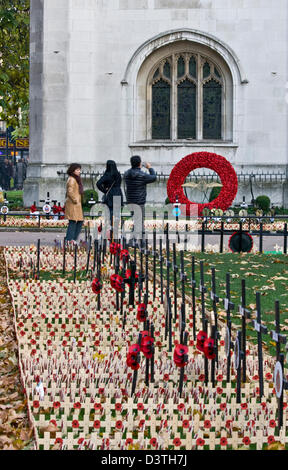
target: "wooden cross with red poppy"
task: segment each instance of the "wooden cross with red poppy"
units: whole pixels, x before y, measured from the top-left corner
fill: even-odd
[[[261,311],[260,298],[260,294],[258,291],[256,294],[256,308],[257,316],[256,320],[253,320],[254,325],[254,329],[257,333],[258,356],[259,383],[259,393],[260,399],[263,395],[264,391],[263,364],[263,360],[262,339],[262,334],[267,334],[268,331],[266,326],[262,325],[261,322]]]

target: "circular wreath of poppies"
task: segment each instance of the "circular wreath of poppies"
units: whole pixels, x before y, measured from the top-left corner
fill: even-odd
[[[207,207],[210,210],[214,208],[225,210],[229,208],[236,197],[238,186],[237,176],[235,171],[231,164],[223,157],[214,153],[204,152],[196,152],[186,156],[178,162],[171,172],[167,185],[167,193],[170,203],[175,203],[177,199],[180,204],[186,204],[186,212],[188,216],[190,213],[190,206],[197,203],[194,203],[185,196],[183,187],[182,186],[190,172],[198,168],[207,168],[215,171],[219,176],[223,186],[218,196],[213,201],[206,203],[198,204],[198,215],[202,215],[203,209]]]

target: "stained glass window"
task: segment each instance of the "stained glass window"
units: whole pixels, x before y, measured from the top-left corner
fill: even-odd
[[[222,117],[221,118],[222,102],[222,88],[221,84],[212,79],[203,85],[203,139],[221,139],[221,131],[222,127],[221,123]]]
[[[196,138],[196,85],[187,79],[178,85],[178,123],[178,139]]]
[[[189,73],[192,77],[196,78],[197,76],[197,66],[195,57],[192,56],[190,59],[189,64]]]
[[[166,61],[164,66],[163,69],[163,73],[165,77],[170,78],[171,76],[171,67],[168,61]]]
[[[183,57],[179,57],[177,66],[178,74],[178,78],[182,77],[185,73],[185,63]]]
[[[204,66],[203,67],[203,77],[204,79],[209,77],[210,73],[210,66],[208,62],[205,62]]]
[[[170,139],[170,112],[171,88],[170,84],[165,81],[161,79],[152,86],[152,139]]]
[[[225,96],[225,84],[221,70],[209,59],[198,53],[183,52],[179,54],[173,54],[156,64],[156,70],[151,76],[149,84],[151,93],[151,103],[150,114],[148,118],[148,127],[152,133],[148,133],[149,138],[161,140],[193,139],[198,140],[219,140],[223,138],[222,129],[223,96]]]

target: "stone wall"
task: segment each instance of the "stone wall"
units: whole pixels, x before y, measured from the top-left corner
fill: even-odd
[[[246,0],[32,0],[31,29],[31,154],[24,199],[27,205],[45,196],[43,192],[55,178],[57,169],[65,169],[69,163],[77,161],[95,170],[102,169],[107,159],[115,159],[123,172],[132,154],[140,154],[143,160],[150,161],[157,170],[169,173],[174,165],[188,153],[203,150],[219,153],[225,157],[236,167],[250,169],[255,165],[260,168],[273,164],[285,171],[288,163],[286,86],[287,80],[287,1]],[[233,103],[231,115],[227,121],[231,129],[225,142],[147,142],[145,99],[146,87],[145,64],[151,63],[163,54],[164,48],[173,48],[176,43],[205,48],[225,63],[231,74]],[[288,199],[281,187],[270,190],[277,203],[282,193],[282,203]],[[163,197],[163,190],[158,194],[153,192],[153,199]]]

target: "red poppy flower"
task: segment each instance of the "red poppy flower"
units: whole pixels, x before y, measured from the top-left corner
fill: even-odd
[[[220,407],[219,405],[221,411],[224,411],[226,409],[227,405],[226,403],[220,403]]]
[[[230,429],[233,422],[234,421],[230,419],[228,420],[227,420],[225,425],[227,429]]]
[[[271,436],[268,436],[267,440],[268,444],[273,444],[271,443],[275,442],[275,437],[273,435],[269,435]]]
[[[211,421],[207,419],[208,420],[204,420],[204,428],[206,429],[210,429],[211,427]]]
[[[39,408],[40,404],[38,400],[34,400],[33,403],[33,407],[35,408]]]
[[[182,427],[186,429],[187,428],[189,428],[190,422],[189,424],[189,420],[183,420],[182,425]]]
[[[77,420],[73,420],[72,423],[72,428],[79,428],[79,421]]]
[[[97,410],[101,410],[102,409],[102,405],[99,403],[95,403],[94,405],[94,409]]]
[[[242,440],[242,441],[244,444],[245,445],[249,445],[251,442],[249,437],[248,436],[244,436]]]
[[[274,428],[276,427],[276,421],[272,419],[272,420],[269,421],[269,427]]]
[[[81,403],[79,402],[75,402],[77,403],[74,403],[73,407],[75,408],[73,409],[81,409]]]
[[[178,410],[181,411],[185,408],[185,405],[182,403],[180,403],[177,407]]]
[[[181,445],[181,440],[179,438],[175,438],[173,441],[173,445],[176,447],[182,446]]]
[[[137,409],[140,411],[144,410],[144,406],[143,403],[137,403]]]
[[[224,390],[220,387],[217,387],[216,389],[216,393],[220,395],[222,395],[223,391]]]
[[[62,446],[63,442],[63,439],[59,437],[57,439],[56,437],[55,444],[61,444]]]
[[[95,429],[99,429],[101,424],[102,423],[98,420],[96,420],[95,422],[94,420],[93,426]]]
[[[115,425],[118,430],[121,430],[123,428],[123,424],[121,420],[117,420],[119,421],[116,421]]]
[[[61,405],[59,401],[55,401],[57,402],[53,402],[53,408],[56,409],[60,408]]]
[[[115,406],[115,410],[117,411],[121,411],[122,409],[122,404],[120,403],[116,403]]]
[[[220,445],[223,446],[227,446],[228,442],[227,443],[227,438],[226,437],[222,437],[220,440]]]
[[[241,409],[246,410],[248,409],[248,407],[247,403],[241,403],[240,407],[241,405]]]
[[[151,438],[150,441],[150,445],[154,447],[156,447],[157,443],[157,439],[154,437],[155,438]]]
[[[198,438],[196,441],[196,445],[198,446],[202,446],[200,447],[204,446],[205,442],[205,440],[201,438]]]

